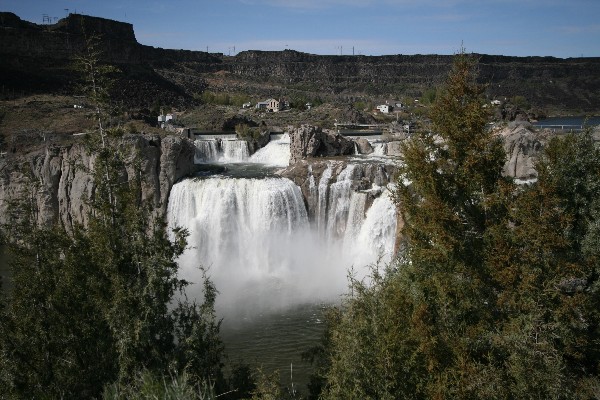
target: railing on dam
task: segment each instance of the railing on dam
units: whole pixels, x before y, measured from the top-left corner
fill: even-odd
[[[589,126],[583,125],[567,125],[547,124],[549,125],[543,124],[536,124],[535,127],[540,128],[547,129],[551,129],[557,131],[580,131],[584,130],[584,129]]]

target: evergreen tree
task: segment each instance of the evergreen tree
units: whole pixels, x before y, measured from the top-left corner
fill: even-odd
[[[408,397],[442,398],[466,397],[470,391],[471,376],[484,361],[490,346],[481,337],[491,327],[493,294],[489,285],[490,277],[485,265],[486,229],[497,222],[503,208],[494,197],[503,185],[508,185],[501,177],[504,154],[501,144],[486,130],[487,112],[483,105],[483,89],[476,81],[476,60],[462,52],[456,56],[452,71],[431,112],[434,133],[426,132],[416,137],[403,147],[404,165],[401,171],[396,199],[404,221],[403,235],[405,242],[403,260],[367,285],[354,281],[352,288],[356,295],[346,303],[345,316],[340,323],[334,346],[353,346],[356,361],[335,359],[346,351],[336,351],[329,382],[329,397],[401,398]],[[350,374],[338,382],[339,374]],[[355,338],[349,339],[344,336],[349,332]],[[336,365],[342,360],[342,372]],[[354,388],[351,394],[346,392],[347,388]]]
[[[404,223],[402,249],[396,262],[382,271],[375,269],[369,282],[351,281],[351,292],[330,329],[329,364],[324,398],[367,398],[388,399],[411,398],[501,398],[594,398],[599,396],[598,264],[597,257],[600,174],[600,153],[589,136],[581,135],[552,140],[538,165],[539,179],[535,184],[520,187],[500,175],[505,158],[500,141],[486,130],[486,110],[482,105],[482,87],[476,84],[476,63],[463,52],[457,55],[445,88],[440,92],[432,111],[434,133],[423,133],[404,145],[404,161],[395,198]]]
[[[557,398],[590,398],[599,396],[598,368],[599,354],[598,276],[597,253],[588,251],[587,244],[598,243],[595,214],[600,185],[600,152],[589,134],[585,133],[551,140],[537,166],[539,176],[537,184],[522,188],[514,194],[513,204],[508,214],[509,225],[500,226],[490,235],[495,246],[490,249],[489,263],[494,267],[497,292],[498,328],[491,337],[496,345],[496,355],[505,367],[497,377],[503,381],[508,393],[527,393],[529,397]]]
[[[60,226],[48,228],[35,226],[34,214],[22,208],[18,210],[20,219],[7,228],[12,252],[14,287],[10,295],[2,299],[3,306],[0,329],[1,395],[8,398],[86,398],[99,396],[105,384],[116,380],[125,384],[133,379],[139,370],[148,370],[155,374],[186,373],[190,380],[199,384],[202,380],[221,381],[222,346],[218,337],[220,323],[214,314],[215,288],[209,281],[205,282],[205,298],[202,304],[190,303],[183,295],[186,282],[178,278],[176,259],[184,250],[186,231],[179,231],[174,242],[169,241],[162,218],[154,219],[152,210],[140,201],[139,171],[131,180],[125,180],[123,156],[115,139],[107,136],[104,148],[97,149],[95,164],[95,191],[91,201],[92,213],[87,227],[76,226],[70,235]]]
[[[26,193],[11,208],[12,221],[2,229],[12,252],[13,291],[0,299],[0,398],[98,398],[107,384],[114,382],[122,388],[135,381],[141,370],[156,376],[185,374],[187,382],[199,387],[204,381],[220,385],[223,347],[218,336],[220,324],[214,311],[216,288],[205,278],[203,303],[187,301],[184,290],[188,283],[177,277],[177,258],[185,249],[187,232],[178,229],[172,242],[168,238],[163,217],[142,200],[141,189],[143,176],[139,158],[120,145],[121,130],[105,126],[108,97],[93,96],[98,124],[97,130],[88,135],[88,149],[94,160],[91,171],[95,188],[89,201],[91,211],[87,226],[75,226],[71,233],[59,225],[48,227],[38,226],[35,205],[31,193]],[[96,94],[100,93],[97,82],[108,81],[112,68],[101,68],[96,53],[88,55],[88,69],[83,70]]]

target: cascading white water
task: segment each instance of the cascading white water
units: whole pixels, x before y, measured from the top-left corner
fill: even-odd
[[[202,140],[195,140],[194,142],[196,149],[194,159],[194,163],[198,164],[217,161],[219,157],[219,148],[218,143],[216,139],[206,139]]]
[[[318,194],[317,193],[318,198],[316,216],[316,221],[317,229],[321,236],[325,236],[325,232],[327,231],[327,218],[328,202],[327,202],[329,190],[329,182],[332,176],[333,171],[332,169],[332,165],[328,164],[326,169],[324,170],[322,174],[317,188]]]
[[[221,312],[258,312],[313,300],[326,298],[331,299],[343,290],[345,273],[341,266],[328,268],[331,262],[325,245],[310,233],[307,215],[299,188],[286,178],[240,179],[215,177],[206,179],[188,179],[174,185],[170,197],[168,209],[169,229],[179,226],[189,229],[190,235],[188,240],[190,247],[179,260],[183,278],[193,282],[199,282],[202,276],[197,268],[200,264],[209,268],[209,275],[219,290],[218,307]]]
[[[201,282],[200,265],[208,268],[210,276],[220,293],[217,299],[218,310],[222,313],[255,313],[307,302],[335,300],[347,287],[347,270],[353,267],[358,276],[366,276],[368,264],[377,261],[379,256],[393,252],[395,232],[395,209],[389,198],[380,195],[365,214],[367,193],[350,190],[351,178],[357,166],[351,165],[341,172],[329,190],[325,190],[332,173],[331,164],[323,174],[318,188],[319,205],[322,209],[323,232],[310,226],[300,189],[287,178],[269,178],[259,179],[214,177],[203,179],[188,179],[173,185],[168,206],[168,228],[181,227],[189,230],[189,247],[179,260],[183,278],[193,282]]]
[[[385,143],[380,142],[378,143],[374,143],[373,145],[374,149],[373,154],[375,156],[385,156],[387,144]]]
[[[395,245],[397,226],[396,209],[392,200],[390,192],[386,188],[380,196],[376,198],[371,206],[368,210],[357,237],[354,243],[354,249],[359,249],[353,255],[359,266],[361,262],[371,263],[375,261],[379,261],[385,264],[390,262],[392,257]]]
[[[249,155],[249,150],[247,141],[232,139],[200,139],[194,141],[196,149],[194,158],[194,162],[197,164],[218,162],[235,163],[248,161]]]
[[[352,249],[355,244],[365,219],[365,214],[367,195],[366,193],[352,191],[349,199],[348,216],[345,225],[345,229],[343,235],[343,245],[345,250]]]
[[[221,140],[222,155],[219,161],[226,162],[240,162],[247,161],[249,157],[249,153],[248,142],[241,140]]]
[[[271,141],[264,147],[260,149],[250,157],[249,162],[256,163],[260,163],[272,166],[285,167],[289,166],[290,154],[290,138],[288,134],[284,134],[281,138]]]
[[[338,176],[336,182],[330,185],[329,190],[329,200],[327,214],[327,237],[329,240],[342,237],[346,230],[346,225],[348,218],[348,213],[350,206],[352,180],[356,164],[348,164],[344,170]]]

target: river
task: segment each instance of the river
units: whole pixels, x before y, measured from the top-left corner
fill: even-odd
[[[226,353],[228,358],[227,365],[235,365],[241,362],[248,364],[252,367],[261,367],[266,373],[279,372],[280,383],[289,389],[293,385],[305,394],[307,392],[306,385],[309,381],[309,376],[313,371],[312,366],[307,362],[302,360],[301,353],[319,344],[324,329],[326,304],[305,304],[295,306],[276,312],[268,312],[236,319],[224,318],[221,330],[221,337],[224,343]]]

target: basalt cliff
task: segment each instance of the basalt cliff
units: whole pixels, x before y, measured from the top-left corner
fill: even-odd
[[[234,56],[198,51],[160,49],[138,43],[131,24],[76,14],[72,14],[52,25],[40,25],[24,21],[12,13],[0,13],[0,97],[41,92],[73,92],[72,60],[85,46],[85,38],[95,35],[99,37],[105,61],[118,65],[123,72],[114,95],[128,106],[147,106],[154,102],[176,106],[194,103],[194,96],[206,89],[211,82],[219,81],[221,85],[212,90],[245,91],[258,96],[276,94],[285,96],[289,91],[306,91],[345,100],[367,95],[391,97],[417,96],[441,83],[450,68],[452,55],[329,56],[308,54],[291,50],[279,51],[243,51]],[[600,112],[600,58],[513,57],[489,55],[479,55],[480,81],[488,84],[487,95],[491,98],[524,96],[533,107],[573,114]]]
[[[89,152],[81,138],[59,141],[57,137],[52,137],[47,142],[16,153],[10,152],[0,159],[0,224],[7,223],[12,200],[18,201],[30,199],[35,207],[39,224],[48,225],[59,223],[69,229],[75,224],[86,224],[90,212],[88,201],[95,188],[90,171],[94,166],[95,156]],[[174,182],[195,171],[194,160],[195,146],[188,139],[176,136],[140,135],[123,135],[118,146],[126,155],[126,159],[132,160],[134,156],[140,161],[142,173],[141,186],[142,198],[160,214],[166,210],[169,193]],[[120,174],[123,182],[129,181],[135,173],[131,167],[124,167]]]

